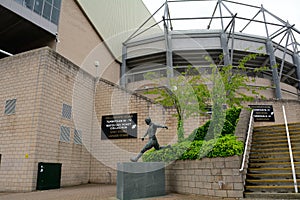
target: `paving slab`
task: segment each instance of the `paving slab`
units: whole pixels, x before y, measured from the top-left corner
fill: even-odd
[[[116,185],[92,184],[82,185],[69,187],[65,187],[58,189],[46,190],[40,191],[36,191],[24,193],[0,193],[0,200],[117,200],[116,195]],[[192,195],[176,194],[172,193],[164,196],[149,198],[139,199],[142,200],[203,200],[218,200],[223,198],[213,198],[205,196],[197,195]]]

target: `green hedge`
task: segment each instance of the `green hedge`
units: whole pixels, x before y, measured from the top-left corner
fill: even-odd
[[[238,108],[234,107],[232,108],[227,110],[226,112],[226,116],[225,120],[221,134],[223,136],[229,134],[234,134],[235,128],[237,124],[239,119],[239,115],[241,111],[241,108]],[[205,138],[207,134],[210,124],[210,120],[200,127],[195,129],[188,137],[187,140],[191,141],[198,140],[203,140],[207,139]],[[207,137],[210,139],[212,138]]]
[[[200,159],[204,157],[212,158],[217,157],[227,157],[235,155],[242,155],[244,146],[242,142],[237,140],[235,136],[231,135],[227,135],[225,136],[221,136],[220,138],[207,141],[202,140],[196,140],[192,142],[186,141],[179,143],[173,145],[172,148],[168,149],[158,150],[152,149],[147,152],[143,155],[143,162],[170,162],[176,160],[193,160]]]
[[[174,144],[171,149],[165,149],[157,151],[155,149],[151,149],[143,155],[143,161],[146,162],[170,162],[176,160],[191,160],[200,159],[204,157],[210,157],[208,158],[219,157],[226,157],[236,155],[242,155],[244,146],[242,142],[237,140],[234,134],[235,128],[238,121],[241,108],[231,108],[226,111],[226,119],[222,131],[221,135],[218,139],[205,140],[206,135],[208,131],[210,125],[210,121],[207,122],[202,126],[194,130],[189,136],[189,137],[182,142]]]

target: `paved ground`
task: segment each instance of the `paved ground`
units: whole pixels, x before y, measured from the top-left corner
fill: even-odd
[[[116,185],[107,185],[91,184],[87,184],[89,185],[84,185],[64,188],[52,190],[37,191],[26,193],[0,193],[0,200],[117,200],[116,195]],[[217,200],[217,198],[210,198],[202,196],[194,195],[169,194],[162,197],[151,198],[147,198],[147,200],[199,200],[203,199],[208,200]]]

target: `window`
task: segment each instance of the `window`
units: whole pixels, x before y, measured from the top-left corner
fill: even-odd
[[[16,104],[16,99],[10,99],[12,100],[7,100],[5,106],[5,113],[6,115],[15,114]]]
[[[50,4],[47,2],[44,3],[43,14],[42,13],[43,17],[47,19],[48,20],[52,19],[51,18],[51,11],[52,7],[51,4]]]
[[[60,141],[64,142],[68,142],[69,144],[70,140],[70,128],[65,126],[61,126],[60,129]]]
[[[55,23],[53,24],[58,24],[59,16],[59,11],[60,13],[59,9],[58,9],[54,7],[53,7],[51,19],[51,22]]]
[[[62,112],[62,117],[67,119],[71,119],[72,113],[72,107],[70,105],[64,104],[63,103]]]
[[[59,18],[61,5],[61,0],[13,0],[16,2],[27,8],[46,19],[57,25],[58,25]]]
[[[34,8],[34,12],[35,12],[40,15],[41,15],[43,6],[43,2],[40,0],[35,0]]]
[[[80,130],[75,129],[74,132],[74,143],[77,144],[82,144],[82,135]]]

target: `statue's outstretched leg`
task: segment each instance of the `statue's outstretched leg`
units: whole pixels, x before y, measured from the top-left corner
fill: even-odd
[[[143,154],[144,153],[148,150],[152,148],[152,141],[151,140],[149,141],[148,142],[137,156],[135,157],[130,158],[131,161],[133,162],[137,162],[138,160]]]
[[[160,145],[159,150],[167,148],[171,148],[171,145],[166,145],[168,146],[161,146]]]
[[[140,153],[135,157],[129,159],[133,162],[137,162],[139,158],[144,154],[142,153]]]

